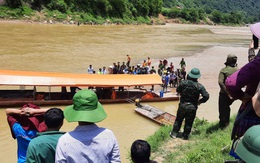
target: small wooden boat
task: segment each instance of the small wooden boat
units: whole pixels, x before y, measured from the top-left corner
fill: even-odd
[[[148,92],[142,89],[135,89],[135,87],[141,88],[148,86],[150,89],[152,85],[158,85],[162,84],[160,76],[155,74],[144,74],[140,75],[122,74],[108,74],[104,75],[96,74],[72,74],[68,73],[46,72],[25,71],[5,70],[0,70],[0,107],[22,106],[26,103],[32,103],[41,106],[69,105],[73,103],[72,99],[77,89],[88,89],[93,88],[102,104],[106,104],[127,103],[127,98],[142,98],[142,101],[147,102],[174,101],[179,99],[179,96],[167,97],[162,97],[154,92]],[[144,98],[147,94],[152,95],[152,97]],[[67,92],[67,87],[71,89]],[[115,96],[112,96],[113,92]]]
[[[161,125],[173,125],[174,122],[176,118],[177,117],[167,112],[161,110],[157,108],[147,104],[144,105],[138,105],[136,109],[135,107],[135,111],[143,116],[152,120]]]

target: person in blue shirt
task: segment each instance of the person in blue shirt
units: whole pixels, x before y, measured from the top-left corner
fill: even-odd
[[[168,86],[170,79],[168,72],[167,72],[163,74],[162,76],[163,86],[163,90],[165,94],[167,91]]]
[[[41,109],[37,106],[32,104],[26,104],[28,105],[24,105],[21,109],[7,108],[6,110],[7,120],[11,130],[12,137],[17,140],[17,144],[18,148],[17,153],[18,163],[25,163],[26,161],[26,154],[29,142],[35,137],[37,132],[41,132],[46,130],[47,128],[44,122],[44,113],[49,109]]]

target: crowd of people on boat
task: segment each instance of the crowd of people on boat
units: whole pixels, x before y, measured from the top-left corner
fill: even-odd
[[[173,62],[169,62],[171,63],[169,64],[167,59],[160,59],[156,70],[155,66],[152,66],[152,61],[150,57],[147,58],[147,60],[143,60],[142,64],[132,65],[131,67],[131,60],[130,55],[127,55],[127,62],[122,62],[122,64],[119,62],[114,62],[113,65],[112,65],[107,68],[104,66],[96,71],[93,66],[94,65],[89,65],[88,69],[87,70],[88,74],[132,74],[136,75],[145,74],[157,74],[161,75],[163,92],[167,92],[168,85],[171,88],[175,87],[176,88],[179,84],[181,80],[185,80],[186,78],[186,63],[184,59],[183,57],[179,63],[180,67],[181,68],[174,69],[174,65]]]
[[[136,66],[132,65],[131,67],[130,63],[131,65],[131,60],[130,55],[127,55],[127,62],[122,62],[122,65],[121,62],[114,62],[113,65],[112,65],[107,68],[104,65],[102,68],[98,68],[97,72],[92,65],[89,65],[87,72],[90,74],[149,74],[154,72],[154,68],[155,67],[151,66],[151,59],[149,56],[146,61],[145,59],[142,64],[137,64]],[[156,74],[156,71],[155,72]]]

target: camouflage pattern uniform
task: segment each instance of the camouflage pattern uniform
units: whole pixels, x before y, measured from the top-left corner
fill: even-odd
[[[176,119],[172,129],[171,136],[174,135],[176,136],[180,129],[183,121],[185,118],[185,122],[184,131],[182,135],[184,139],[188,139],[188,135],[190,134],[194,120],[196,116],[196,112],[199,104],[201,103],[205,103],[209,98],[209,94],[208,93],[203,85],[197,82],[197,79],[188,78],[188,80],[183,80],[177,88],[176,90],[181,96],[178,110]],[[199,100],[201,94],[202,98],[200,99]]]

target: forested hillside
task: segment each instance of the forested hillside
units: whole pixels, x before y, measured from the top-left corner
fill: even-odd
[[[0,19],[27,19],[35,21],[42,21],[47,20],[63,22],[71,22],[96,24],[111,23],[119,24],[160,23],[161,19],[155,19],[161,14],[170,19],[176,20],[180,22],[189,23],[203,23],[233,25],[256,22],[260,20],[260,16],[259,12],[260,4],[260,0],[182,0],[4,0],[5,4],[0,6]]]
[[[163,4],[163,0],[5,0],[7,6],[2,6],[0,10],[0,17],[5,17],[12,14],[12,17],[23,17],[23,15],[30,17],[36,13],[32,11],[38,11],[38,19],[41,19],[42,17],[50,19],[55,19],[56,21],[60,21],[64,20],[82,22],[93,22],[98,24],[102,24],[104,20],[112,21],[118,23],[133,23],[134,21],[147,23],[145,22],[149,22],[151,17],[157,17],[161,12]],[[15,10],[10,11],[10,8]]]
[[[177,8],[175,7],[182,8],[196,8],[205,11],[205,13],[209,15],[213,13],[214,14],[233,14],[240,15],[243,23],[250,23],[255,22],[260,20],[260,15],[259,11],[260,7],[260,1],[258,0],[164,0],[163,7],[166,8]]]

